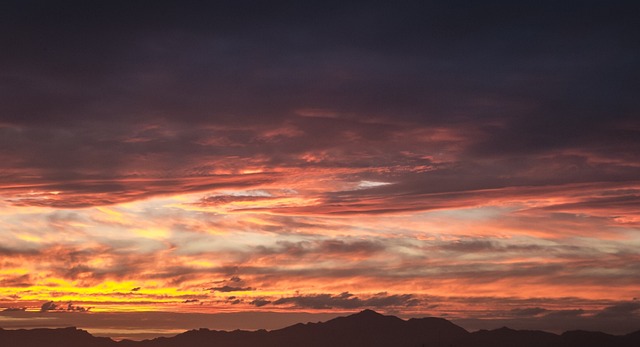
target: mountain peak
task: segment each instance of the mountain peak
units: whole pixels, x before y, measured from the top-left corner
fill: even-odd
[[[369,309],[366,309],[357,313],[346,316],[338,317],[331,320],[325,323],[333,326],[337,326],[354,328],[360,326],[367,326],[371,327],[376,326],[382,326],[390,324],[400,324],[405,322],[401,319],[394,316],[387,316]]]
[[[383,315],[373,310],[369,309],[367,309],[360,311],[360,312],[353,315],[352,316],[374,317],[382,317]]]
[[[344,317],[345,319],[353,321],[374,322],[378,322],[399,321],[403,321],[399,318],[394,316],[387,316],[370,309],[366,309],[360,312]]]

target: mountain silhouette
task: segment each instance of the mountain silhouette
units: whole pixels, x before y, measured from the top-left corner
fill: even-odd
[[[35,329],[27,330],[23,329],[13,330],[4,330],[0,328],[0,346],[5,347],[33,347],[37,346],[44,347],[109,347],[116,346],[116,343],[111,339],[103,337],[95,337],[86,331],[70,327],[71,328],[49,329]]]
[[[281,329],[270,331],[263,330],[253,331],[220,331],[205,329],[191,330],[172,337],[162,337],[141,341],[114,341],[108,338],[95,337],[85,331],[74,328],[53,329],[9,330],[0,329],[0,346],[5,347],[239,347],[250,346],[267,347],[298,346],[321,347],[516,347],[640,347],[640,331],[621,336],[615,336],[599,332],[571,331],[559,335],[542,331],[514,330],[505,327],[493,330],[482,330],[471,333],[445,319],[429,317],[425,318],[404,320],[394,316],[383,315],[370,310],[365,310],[359,313],[343,317],[339,317],[325,322],[297,324]]]

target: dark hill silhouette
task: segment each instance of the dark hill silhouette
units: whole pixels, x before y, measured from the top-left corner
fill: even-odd
[[[274,347],[279,346],[338,347],[342,346],[356,347],[361,346],[374,347],[399,346],[448,346],[456,340],[469,334],[466,330],[446,320],[437,318],[413,319],[408,321],[392,316],[385,316],[370,310],[366,310],[359,313],[345,317],[339,317],[323,323],[316,323],[298,324],[269,332],[262,330],[254,332],[239,331],[229,332],[214,331],[203,329],[190,331],[171,338],[160,338],[139,342],[122,341],[120,346],[159,347],[182,346],[249,346]]]
[[[539,331],[530,331],[524,330],[518,331],[504,327],[499,329],[489,331],[487,330],[481,330],[473,333],[456,343],[455,346],[466,347],[495,347],[510,346],[527,347],[556,346],[559,341],[559,336],[551,333]]]
[[[47,347],[113,347],[117,345],[112,339],[101,337],[94,337],[86,331],[74,328],[61,328],[59,329],[35,329],[27,330],[23,329],[15,330],[4,330],[0,329],[0,346],[5,347],[30,347],[34,346]]]
[[[579,331],[571,331],[558,335],[542,331],[514,330],[505,327],[490,331],[482,330],[470,334],[464,339],[455,342],[452,346],[459,347],[551,347],[636,347],[640,346],[640,331],[622,336],[617,336],[606,334],[601,332]]]
[[[266,347],[297,346],[322,347],[516,347],[640,347],[640,331],[622,336],[615,336],[598,332],[572,331],[559,335],[541,331],[513,330],[506,327],[494,330],[482,330],[472,333],[444,319],[436,318],[427,318],[403,320],[393,316],[385,316],[370,310],[366,310],[359,313],[344,317],[340,317],[321,323],[296,324],[282,329],[271,331],[262,330],[254,331],[218,331],[205,329],[193,330],[167,338],[163,337],[150,340],[138,341],[125,340],[117,342],[107,338],[95,337],[85,331],[74,328],[19,330],[0,330],[0,346],[5,347],[180,347],[238,347],[251,346]]]

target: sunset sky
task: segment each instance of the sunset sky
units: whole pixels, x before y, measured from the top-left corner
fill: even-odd
[[[272,328],[303,320],[319,320],[368,308],[402,317],[439,316],[480,327],[479,318],[548,329],[557,325],[628,332],[640,326],[640,52],[637,2],[609,1],[403,1],[394,2],[262,1],[165,2],[161,1],[8,1],[0,5],[0,306],[0,327],[85,325],[105,334],[121,334],[125,326],[151,334],[191,328]]]

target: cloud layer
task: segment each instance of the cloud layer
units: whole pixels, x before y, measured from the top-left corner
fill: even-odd
[[[152,7],[117,0],[96,7],[80,2],[29,1],[6,4],[0,30],[5,49],[0,64],[0,307],[33,311],[129,311],[210,312],[222,310],[339,311],[372,308],[408,314],[427,313],[472,319],[482,310],[494,318],[591,317],[600,319],[611,314],[638,315],[635,303],[640,283],[640,136],[636,28],[637,5],[622,1],[570,4],[497,1],[469,4],[411,1],[398,4],[359,2],[223,2],[184,5],[162,0]],[[511,307],[496,307],[495,302],[515,302]]]

